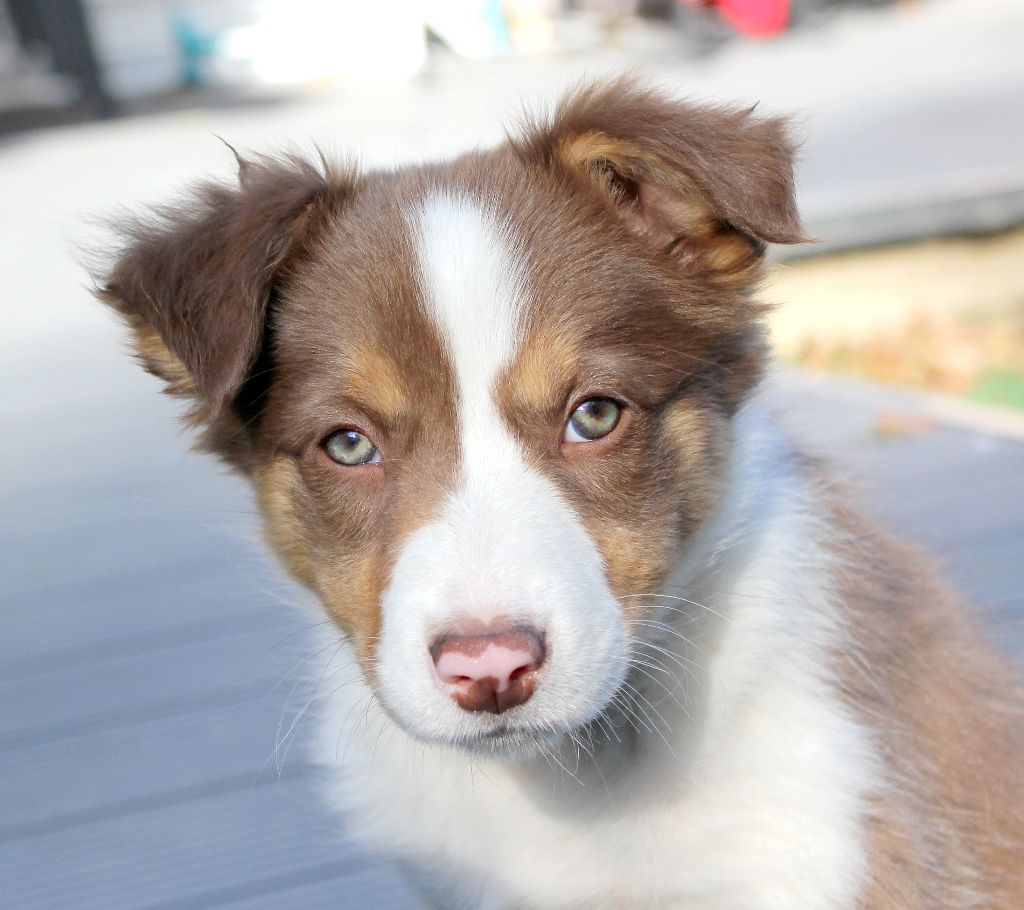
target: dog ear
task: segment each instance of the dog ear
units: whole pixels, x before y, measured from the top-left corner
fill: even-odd
[[[627,228],[659,254],[673,258],[682,267],[738,288],[756,279],[767,242],[792,244],[806,240],[796,208],[793,177],[794,150],[783,119],[754,117],[751,110],[685,104],[623,79],[578,89],[563,100],[548,124],[528,126],[512,143],[527,160],[560,173],[596,192]]]
[[[207,426],[209,447],[222,449],[225,419],[236,403],[263,352],[269,302],[285,264],[325,218],[341,207],[350,194],[354,178],[294,156],[280,160],[263,158],[239,162],[238,186],[230,187],[212,182],[199,185],[185,204],[157,209],[154,218],[117,227],[125,242],[107,273],[98,283],[97,295],[123,317],[133,333],[136,350],[145,368],[166,381],[169,392],[193,399],[192,421]]]

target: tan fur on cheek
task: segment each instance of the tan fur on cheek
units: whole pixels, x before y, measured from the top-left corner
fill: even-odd
[[[291,575],[312,590],[317,591],[316,579],[306,542],[306,529],[297,517],[296,502],[302,486],[301,475],[293,459],[286,456],[278,456],[255,470],[253,481],[259,506],[264,516],[264,527],[265,537],[271,548]]]
[[[663,415],[661,429],[662,438],[672,452],[683,527],[688,531],[699,525],[710,513],[721,492],[723,484],[723,466],[727,459],[728,423],[713,406],[702,405],[686,399],[680,399],[669,406]]]
[[[596,523],[592,529],[592,533],[605,561],[606,573],[614,594],[618,597],[636,596],[657,592],[665,572],[670,544],[667,534],[652,534],[627,522],[603,520]]]
[[[605,517],[587,522],[604,558],[609,582],[615,594],[622,599],[629,618],[642,618],[648,613],[642,606],[643,596],[663,591],[668,570],[686,538],[695,533],[712,512],[722,487],[721,465],[727,444],[728,425],[715,409],[684,398],[670,405],[662,415],[658,438],[650,453],[652,474],[657,473],[656,466],[663,463],[668,466],[657,488],[646,490],[631,512],[618,518]]]
[[[356,552],[337,554],[326,557],[310,544],[311,532],[299,516],[303,484],[301,474],[294,460],[287,456],[278,456],[257,470],[254,480],[260,506],[265,518],[265,534],[270,546],[292,576],[318,594],[329,614],[350,638],[368,675],[373,674],[373,651],[380,628],[380,597],[387,580],[386,558],[379,547],[365,546]]]
[[[381,547],[370,547],[339,560],[321,580],[323,602],[330,615],[347,634],[355,647],[357,656],[368,678],[374,681],[376,673],[376,650],[382,623],[380,607],[381,597],[388,581],[387,561]]]

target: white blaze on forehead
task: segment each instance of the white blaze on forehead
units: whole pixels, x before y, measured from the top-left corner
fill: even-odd
[[[527,461],[521,447],[499,413],[495,392],[498,380],[517,352],[524,311],[530,300],[520,239],[482,203],[464,195],[436,192],[406,213],[413,241],[419,284],[425,307],[443,339],[457,377],[460,461],[458,481],[435,518],[406,537],[381,600],[381,630],[376,651],[381,698],[401,721],[424,738],[455,742],[487,732],[494,719],[466,712],[440,687],[429,647],[438,635],[465,621],[489,623],[501,619],[535,629],[544,638],[547,657],[540,687],[518,712],[521,720],[536,728],[567,731],[591,720],[613,695],[625,673],[625,637],[619,607],[606,582],[601,555],[581,521],[554,483]]]
[[[459,399],[460,433],[464,467],[493,455],[495,444],[511,442],[498,416],[493,393],[498,375],[514,356],[518,345],[521,314],[526,304],[528,286],[522,264],[522,246],[511,231],[477,201],[466,196],[436,191],[427,196],[409,218],[414,237],[418,270],[426,306],[443,335],[455,369]]]

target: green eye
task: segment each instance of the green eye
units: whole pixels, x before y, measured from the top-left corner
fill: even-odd
[[[345,466],[355,466],[367,464],[374,464],[380,462],[380,453],[368,437],[359,431],[352,429],[342,429],[331,434],[323,443],[323,447],[329,457],[338,464]]]
[[[578,405],[566,425],[564,437],[565,441],[575,443],[593,441],[608,435],[618,424],[622,411],[622,406],[610,398],[593,398],[585,401]]]

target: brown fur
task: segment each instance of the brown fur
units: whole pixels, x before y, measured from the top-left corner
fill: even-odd
[[[431,190],[446,188],[485,202],[525,243],[521,253],[532,291],[521,347],[496,388],[497,407],[529,458],[572,503],[602,553],[609,582],[630,618],[634,596],[658,590],[683,542],[704,523],[718,499],[730,444],[730,417],[760,378],[765,360],[764,309],[752,299],[766,243],[803,240],[793,196],[792,151],[782,120],[755,118],[749,111],[690,105],[621,82],[582,90],[567,98],[549,123],[531,124],[502,146],[445,164],[357,176],[292,160],[243,164],[238,189],[205,185],[197,201],[128,230],[126,247],[103,285],[102,298],[126,317],[145,365],[167,381],[170,392],[192,398],[205,445],[251,476],[266,520],[268,540],[294,576],[317,593],[336,622],[352,638],[371,683],[382,593],[404,540],[435,515],[455,483],[459,453],[455,377],[442,340],[425,312],[405,213]],[[876,800],[870,826],[872,882],[863,906],[891,910],[1021,906],[1021,702],[1014,683],[977,639],[963,612],[898,546],[878,538],[837,505],[837,522],[848,530],[837,570],[857,648],[841,657],[849,702],[876,734],[894,780]],[[561,445],[562,428],[576,403],[605,394],[626,404],[622,422],[606,439],[581,448]],[[382,463],[345,469],[327,459],[321,443],[342,426],[359,428],[379,447]]]
[[[168,392],[188,397],[193,401],[192,423],[203,428],[206,446],[240,466],[247,452],[239,437],[239,407],[246,405],[243,385],[260,377],[252,375],[264,347],[268,303],[285,262],[325,219],[341,211],[352,189],[352,174],[292,158],[281,161],[262,159],[240,163],[238,190],[211,183],[199,185],[188,204],[158,209],[154,220],[130,222],[120,228],[124,243],[113,268],[99,284],[99,297],[122,314],[136,336],[137,352],[145,367],[168,382]]]
[[[128,245],[104,286],[104,298],[127,317],[145,365],[167,381],[170,392],[194,397],[193,419],[205,428],[203,443],[251,475],[267,520],[268,540],[294,575],[317,592],[371,667],[380,595],[405,536],[430,519],[454,480],[451,466],[459,461],[453,381],[446,354],[422,308],[403,211],[432,187],[447,186],[489,201],[521,236],[531,236],[526,265],[538,294],[528,318],[530,331],[498,394],[506,417],[531,455],[575,503],[604,555],[613,589],[624,596],[652,591],[664,576],[679,538],[697,527],[713,503],[729,414],[757,380],[765,357],[759,307],[744,294],[757,275],[764,241],[798,239],[789,151],[779,121],[755,120],[742,112],[677,104],[624,83],[571,96],[550,126],[533,126],[508,145],[439,166],[359,176],[294,160],[243,163],[238,190],[206,184],[200,201],[128,231]],[[566,459],[557,444],[568,404],[605,387],[629,399],[628,431],[597,460]],[[388,495],[373,469],[347,472],[327,463],[318,444],[340,426],[357,426],[381,448]],[[734,190],[748,184],[758,189],[741,203]]]
[[[793,189],[792,150],[782,118],[752,118],[749,110],[670,103],[655,91],[639,89],[628,79],[609,86],[594,86],[577,91],[562,101],[551,126],[531,129],[518,139],[518,147],[528,159],[558,166],[597,187],[630,230],[675,259],[678,265],[737,289],[747,287],[756,276],[765,242],[794,243],[806,240],[798,217]]]
[[[829,489],[822,495],[832,503],[836,525],[845,532],[838,549],[837,581],[855,648],[839,656],[845,695],[854,711],[874,734],[886,768],[887,786],[873,799],[868,841],[871,880],[861,905],[872,910],[969,910],[1018,910],[1024,899],[1024,696],[1020,681],[979,633],[980,623],[936,578],[929,564],[918,552],[871,527]]]
[[[274,321],[276,380],[267,397],[257,461],[263,461],[284,443],[288,452],[281,452],[301,480],[291,492],[289,514],[299,516],[300,531],[279,532],[271,515],[271,539],[304,541],[300,561],[309,565],[314,587],[329,611],[357,644],[366,669],[372,673],[373,649],[379,629],[379,601],[401,544],[410,533],[430,518],[453,481],[451,474],[458,452],[453,379],[447,357],[420,307],[400,206],[384,181],[367,176],[345,219],[329,226],[309,254],[312,262],[293,262],[290,281],[281,292]],[[332,430],[349,425],[365,431],[380,448],[387,489],[377,468],[346,469],[330,463],[318,445]],[[347,251],[345,258],[330,255],[336,248]]]

